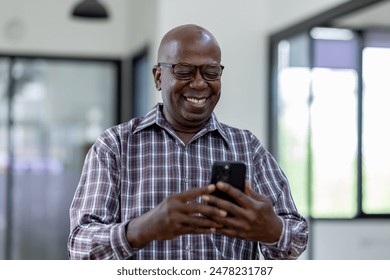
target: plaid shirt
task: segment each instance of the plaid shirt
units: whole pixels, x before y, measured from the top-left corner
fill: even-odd
[[[233,128],[218,122],[214,114],[200,132],[186,145],[181,141],[162,115],[162,104],[159,104],[143,118],[135,118],[128,122],[111,128],[101,135],[87,155],[79,184],[70,209],[71,230],[68,242],[69,259],[181,259],[185,260],[198,259],[259,259],[261,251],[265,259],[295,259],[305,250],[308,238],[308,229],[306,220],[298,213],[292,199],[287,179],[272,156],[266,150],[255,136],[248,131]],[[133,219],[147,212],[171,194],[185,191],[191,188],[203,187],[209,183],[212,163],[217,160],[238,160],[247,163],[247,172],[246,177],[251,180],[253,189],[258,192],[266,195],[272,200],[276,213],[282,218],[284,226],[282,235],[277,244],[261,244],[215,234],[207,235],[184,235],[171,240],[151,242],[143,248],[138,250],[130,246],[126,239],[125,226]]]

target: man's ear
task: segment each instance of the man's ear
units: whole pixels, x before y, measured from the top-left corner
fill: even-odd
[[[161,90],[161,68],[157,65],[155,65],[152,70],[153,72],[154,80],[156,89],[159,91]]]

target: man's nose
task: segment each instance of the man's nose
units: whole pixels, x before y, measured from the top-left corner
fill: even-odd
[[[205,89],[208,85],[205,79],[202,77],[200,69],[198,68],[195,73],[194,75],[194,79],[191,81],[190,86],[192,88],[199,90]]]

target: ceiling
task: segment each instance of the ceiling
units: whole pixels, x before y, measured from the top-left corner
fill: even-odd
[[[365,8],[360,10],[338,18],[332,21],[331,24],[336,27],[348,28],[357,29],[362,29],[375,27],[386,28],[390,28],[390,1],[387,0],[377,3]]]

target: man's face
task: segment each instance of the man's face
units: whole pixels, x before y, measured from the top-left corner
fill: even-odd
[[[175,76],[171,67],[157,67],[154,71],[156,85],[161,88],[162,98],[164,105],[163,113],[168,122],[172,125],[174,129],[183,132],[193,132],[199,130],[209,118],[219,100],[221,92],[221,80],[208,81],[203,78],[198,67],[195,73],[194,77],[188,80],[180,80]],[[165,48],[166,53],[158,62],[174,64],[179,63],[191,64],[197,66],[209,64],[210,65],[220,65],[220,51],[218,46],[206,36],[193,40],[179,40],[169,43],[169,47]]]

